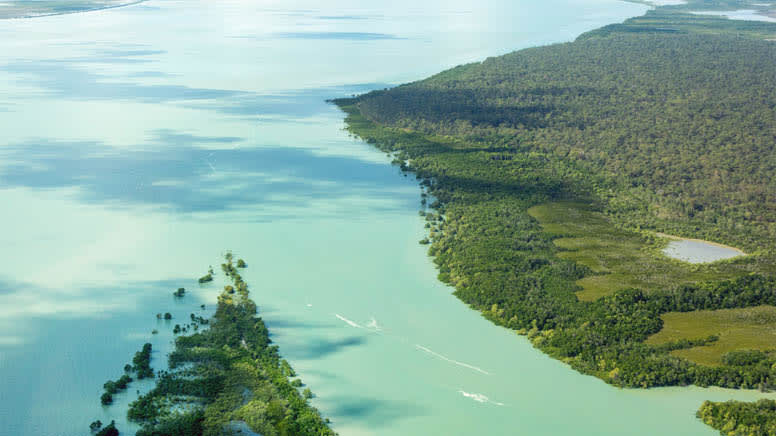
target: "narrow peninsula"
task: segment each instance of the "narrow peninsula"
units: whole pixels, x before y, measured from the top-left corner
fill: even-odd
[[[169,370],[158,372],[155,387],[129,405],[128,418],[142,426],[137,436],[181,435],[186,436],[215,436],[236,434],[259,434],[263,436],[335,436],[328,423],[310,403],[311,391],[303,386],[288,362],[280,357],[277,346],[271,344],[268,331],[262,319],[257,316],[257,307],[250,297],[247,283],[242,278],[229,253],[221,269],[231,282],[219,296],[216,312],[211,320],[196,319],[192,314],[192,322],[210,327],[191,334],[177,337],[174,350],[169,356]],[[237,265],[242,269],[247,264],[240,258]]]

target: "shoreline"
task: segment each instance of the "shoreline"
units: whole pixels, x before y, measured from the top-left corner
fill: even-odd
[[[654,293],[624,286],[613,299],[591,302],[591,313],[558,291],[565,283],[543,289],[541,304],[534,303],[530,293],[540,294],[530,283],[522,287],[512,276],[543,278],[551,274],[559,281],[598,276],[575,271],[542,272],[541,261],[551,266],[556,252],[539,244],[540,233],[527,222],[522,226],[523,207],[553,196],[540,188],[562,184],[538,170],[533,174],[520,149],[498,135],[497,127],[474,132],[481,138],[491,134],[504,142],[503,148],[479,148],[480,143],[450,145],[452,138],[465,138],[475,121],[478,127],[492,121],[498,127],[530,130],[530,118],[516,114],[506,122],[507,115],[476,118],[478,106],[490,103],[486,98],[465,100],[470,95],[488,88],[489,82],[477,78],[509,76],[511,65],[530,62],[539,52],[536,48],[528,54],[520,49],[486,63],[459,66],[417,82],[352,98],[333,101],[346,115],[346,129],[368,143],[412,163],[406,170],[414,173],[442,202],[435,210],[446,219],[431,223],[429,254],[440,269],[439,280],[455,288],[454,295],[494,323],[526,335],[537,349],[579,371],[620,387],[643,388],[692,385],[750,389],[771,389],[770,377],[755,381],[750,367],[726,363],[725,370],[735,373],[736,381],[730,381],[722,370],[682,361],[680,365],[668,355],[671,350],[693,348],[699,344],[675,342],[664,348],[649,347],[639,333],[628,336],[620,332],[659,332],[664,326],[650,324],[663,313],[749,307],[753,302],[743,297],[765,295],[774,282],[770,265],[764,262],[756,272],[732,279],[711,275],[700,284],[681,287],[672,293],[665,290]],[[614,47],[632,48],[644,40],[667,38],[672,34],[687,35],[674,44],[698,56],[696,42],[708,32],[751,39],[730,39],[731,44],[749,44],[764,51],[763,46],[753,41],[765,39],[774,29],[766,24],[739,24],[745,20],[686,18],[688,11],[657,8],[662,10],[598,29],[568,45],[544,47],[548,57],[575,46],[598,54],[610,34],[622,34]],[[731,259],[748,255],[741,249],[701,239],[654,233],[660,237],[701,243],[733,251]],[[537,67],[533,77],[522,71],[522,79],[530,83],[552,74]],[[569,64],[588,73],[583,62],[572,63],[583,55],[575,50]],[[637,298],[651,313],[629,312]],[[719,229],[698,229],[695,236],[712,238]],[[438,99],[458,111],[443,116]],[[704,291],[714,295],[720,301],[695,298]],[[472,121],[456,131],[448,126],[457,121]],[[616,330],[604,328],[615,316],[619,317]],[[772,298],[757,298],[759,304],[775,304]],[[514,240],[530,240],[531,244],[515,247]],[[517,98],[514,94],[501,93],[498,99]],[[763,365],[773,363],[773,356],[762,357]],[[449,96],[433,94],[454,87]],[[601,345],[584,346],[585,342],[601,341]],[[734,243],[743,243],[748,238],[732,238]],[[510,289],[509,301],[505,301],[504,289]],[[476,259],[465,254],[476,251]],[[575,309],[583,314],[574,318]]]

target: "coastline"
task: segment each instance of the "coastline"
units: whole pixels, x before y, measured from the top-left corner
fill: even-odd
[[[492,322],[527,335],[536,347],[553,357],[569,364],[575,370],[595,376],[609,383],[624,387],[639,387],[622,380],[623,372],[620,364],[615,363],[610,372],[612,355],[618,351],[606,351],[606,361],[598,361],[599,368],[587,368],[578,362],[578,354],[567,354],[550,344],[559,342],[557,335],[570,327],[553,324],[549,327],[537,326],[537,319],[533,318],[533,325],[510,315],[516,312],[503,299],[482,297],[489,291],[475,288],[476,294],[469,290],[470,282],[478,279],[470,273],[488,265],[485,258],[475,263],[460,265],[462,255],[475,249],[460,240],[478,236],[466,234],[465,228],[470,226],[481,227],[480,232],[503,232],[510,227],[493,228],[493,219],[477,222],[477,208],[459,204],[461,198],[466,198],[468,203],[482,202],[481,209],[489,203],[495,203],[499,209],[521,208],[509,203],[509,192],[501,195],[491,191],[507,183],[499,180],[500,185],[495,185],[494,177],[485,176],[489,165],[491,169],[498,164],[465,164],[444,155],[451,152],[467,154],[466,145],[454,143],[456,135],[466,136],[461,131],[451,132],[449,118],[433,119],[440,114],[433,112],[426,114],[421,111],[429,109],[420,103],[406,108],[401,104],[413,101],[413,91],[424,98],[423,92],[454,87],[448,81],[466,90],[465,80],[475,80],[485,74],[482,69],[494,75],[500,73],[493,65],[509,65],[505,59],[518,57],[519,51],[496,59],[491,65],[491,71],[480,65],[465,65],[438,74],[428,79],[385,91],[378,91],[351,99],[341,99],[335,102],[346,115],[346,122],[349,131],[384,151],[396,153],[399,161],[411,163],[402,167],[402,171],[413,173],[430,189],[430,193],[441,199],[440,205],[434,208],[443,219],[431,221],[431,248],[429,252],[439,267],[439,279],[456,288],[455,296],[475,309]],[[678,10],[676,15],[664,10],[653,14],[648,14],[618,25],[607,26],[593,31],[586,35],[587,41],[599,40],[619,31],[624,35],[653,32],[658,35],[674,33],[691,33],[696,29],[692,26],[717,26],[721,36],[726,36],[740,28],[756,39],[767,39],[762,36],[771,29],[764,26],[737,23],[732,19],[690,19],[686,10]],[[764,275],[754,279],[754,271],[751,277],[727,281],[710,281],[697,286],[720,286],[716,288],[707,288],[702,292],[723,293],[726,286],[743,289],[753,284],[752,293],[766,293],[772,283],[768,262],[762,265]],[[656,386],[642,381],[640,387],[673,385],[722,386],[747,388],[747,384],[741,378],[739,384],[735,385],[703,375],[703,377],[659,382]],[[732,250],[746,257],[746,252],[738,248],[703,240],[704,232],[699,228],[696,232],[700,238],[679,238],[662,232],[655,235],[669,239],[696,241]],[[480,148],[482,153],[491,152],[490,161],[509,162],[518,157],[519,153],[505,148],[492,151]],[[483,189],[465,184],[466,177],[460,168],[465,165],[471,165]],[[460,113],[462,120],[468,120],[465,116],[476,112],[476,107],[457,107],[455,97],[451,97],[450,107],[454,108],[452,118]],[[686,307],[669,307],[664,313],[678,311],[717,310],[728,306],[714,304],[710,306]],[[689,348],[703,345],[703,341],[713,341],[717,339],[710,338],[694,342],[667,344],[665,350]],[[691,373],[706,372],[710,374],[716,370],[697,365],[672,369]],[[679,30],[663,28],[648,21],[656,16],[674,25],[678,23]],[[672,294],[668,291],[652,298],[680,299],[688,297]],[[647,379],[653,379],[658,369],[654,368],[639,375]],[[581,331],[559,341],[579,340],[584,337]],[[758,386],[766,390],[772,385],[767,377]],[[618,293],[615,297],[629,298],[629,289]],[[692,285],[674,292],[695,292]],[[749,307],[750,302],[742,302],[729,307]],[[762,304],[776,304],[767,298],[756,302]],[[743,371],[726,364],[726,370]],[[443,125],[436,131],[434,121]],[[639,292],[637,298],[650,298]],[[516,310],[527,310],[518,303]],[[751,279],[763,281],[754,285]],[[412,119],[421,119],[414,125]],[[694,36],[699,40],[701,31]],[[500,242],[493,241],[490,245],[494,246]],[[532,54],[538,49],[528,49]],[[597,350],[585,350],[595,354]],[[614,305],[615,299],[607,302]],[[657,332],[663,327],[658,324]],[[503,292],[504,285],[498,285]],[[519,185],[521,189],[529,189]],[[520,220],[512,218],[512,222]],[[530,316],[524,321],[530,321]]]

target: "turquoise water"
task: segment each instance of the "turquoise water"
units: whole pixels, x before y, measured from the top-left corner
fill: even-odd
[[[737,257],[743,255],[742,252],[734,248],[722,246],[698,240],[676,240],[670,242],[663,252],[669,257],[685,261],[691,263],[705,263]]]
[[[450,295],[451,290],[436,281],[434,267],[417,241],[424,236],[418,186],[388,164],[389,158],[343,132],[342,114],[323,100],[424,77],[444,68],[527,46],[569,40],[581,32],[644,12],[644,6],[605,0],[394,2],[374,6],[355,1],[310,2],[184,1],[169,0],[89,13],[0,22],[0,227],[0,357],[0,435],[84,435],[90,421],[115,419],[128,435],[133,428],[122,419],[125,404],[149,386],[137,382],[109,408],[98,404],[103,382],[118,377],[124,365],[146,340],[154,343],[153,365],[163,368],[172,337],[171,327],[204,304],[212,310],[218,285],[200,288],[194,281],[229,248],[249,262],[245,275],[276,342],[317,397],[313,400],[342,435],[513,434],[651,435],[655,434],[712,435],[692,414],[703,399],[754,398],[755,393],[697,389],[619,390],[579,374],[534,350],[525,339],[489,323]],[[156,321],[156,312],[173,312],[173,322]],[[179,286],[187,287],[187,296],[177,301],[171,294]]]

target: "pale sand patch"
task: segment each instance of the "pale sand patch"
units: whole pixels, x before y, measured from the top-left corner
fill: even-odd
[[[679,237],[679,236],[664,234],[665,233],[656,232],[655,235],[659,237],[665,238],[678,241],[684,240],[685,241],[690,241],[703,243],[735,251],[739,253],[744,256],[748,254],[738,248],[710,241],[698,239]]]
[[[682,0],[650,0],[649,3],[655,6],[660,6],[679,5],[686,4],[686,1]]]
[[[697,15],[707,15],[724,17],[733,20],[755,21],[770,22],[776,22],[776,18],[772,17],[771,12],[766,12],[758,10],[748,9],[741,9],[743,10],[719,11],[691,11],[690,13]]]

